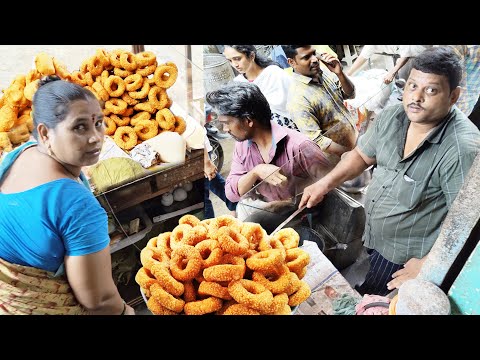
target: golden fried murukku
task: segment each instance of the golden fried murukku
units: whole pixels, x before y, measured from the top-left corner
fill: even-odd
[[[115,132],[117,128],[117,125],[113,119],[112,119],[108,116],[104,116],[104,121],[106,125],[105,134],[108,135],[113,135]]]
[[[217,232],[217,239],[222,249],[225,253],[229,253],[237,256],[241,256],[246,253],[249,248],[249,244],[247,239],[238,231],[227,226],[219,228]]]
[[[246,279],[238,279],[240,280],[231,281],[228,286],[229,293],[238,303],[243,304],[250,308],[263,312],[267,312],[272,305],[273,301],[273,294],[266,287],[259,283]]]
[[[141,88],[144,80],[142,76],[138,74],[132,74],[124,79],[125,87],[126,87],[126,91],[135,91]]]
[[[157,109],[160,110],[164,108],[167,103],[167,95],[165,89],[161,88],[157,86],[154,86],[150,88],[148,95],[148,99],[151,104]]]
[[[160,110],[156,113],[156,120],[161,128],[166,131],[170,131],[174,130],[175,122],[175,117],[172,112],[168,109],[165,108]]]
[[[204,269],[221,263],[224,253],[219,244],[218,241],[210,239],[206,239],[201,241],[194,245],[197,250],[199,250],[201,256],[203,261],[202,268]]]
[[[126,51],[120,54],[120,61],[121,67],[122,67],[126,70],[133,72],[137,69],[136,56],[132,53],[128,51]]]
[[[284,257],[279,249],[272,249],[268,250],[261,251],[253,255],[246,260],[247,267],[255,271],[266,272],[276,272],[282,265],[284,261]]]
[[[120,126],[122,127],[117,127],[117,128],[114,135],[114,140],[117,145],[121,148],[125,150],[130,150],[137,145],[138,136],[137,135],[132,127],[128,126]]]
[[[150,85],[147,83],[149,82],[144,81],[141,88],[139,90],[133,91],[129,91],[128,94],[131,97],[138,100],[141,99],[143,99],[147,97],[150,90]]]
[[[87,68],[89,72],[90,72],[92,76],[97,76],[101,74],[103,72],[104,68],[102,60],[97,56],[95,55],[88,59]]]
[[[117,114],[121,114],[125,111],[127,107],[127,103],[123,100],[118,98],[111,98],[105,102],[105,108],[110,110],[112,113]]]
[[[296,292],[291,295],[289,295],[289,298],[288,305],[292,307],[298,305],[304,301],[311,295],[311,291],[310,287],[306,281],[300,280],[300,286]]]
[[[175,116],[175,118],[174,131],[181,135],[182,134],[185,132],[186,128],[186,123],[184,119],[180,116]]]
[[[274,234],[273,239],[278,240],[283,244],[286,250],[298,247],[300,239],[300,237],[297,231],[292,228],[283,228],[276,233]]]
[[[150,296],[148,300],[147,301],[147,308],[155,315],[178,315],[178,313],[167,308],[161,305],[161,303],[155,298],[151,296]]]
[[[175,82],[177,78],[178,74],[178,70],[175,64],[171,63],[167,63],[169,64],[164,64],[159,66],[155,69],[154,76],[155,84],[160,87],[166,89],[171,87]]]
[[[195,247],[188,245],[181,244],[177,247],[173,249],[170,264],[170,270],[174,278],[180,281],[188,281],[193,279],[200,274],[202,268],[203,260],[199,251]]]
[[[138,74],[142,76],[142,77],[146,77],[154,73],[157,66],[156,61],[154,64],[148,65],[144,67],[138,67],[136,71],[136,74]],[[151,85],[153,84],[149,82],[150,86]]]
[[[137,113],[131,117],[130,122],[131,125],[134,126],[141,120],[149,120],[151,119],[151,115],[149,112],[143,111]]]
[[[213,296],[224,300],[231,300],[233,299],[228,290],[228,286],[223,286],[216,282],[204,281],[200,283],[198,290],[198,294],[201,295]]]
[[[114,74],[115,75],[120,77],[124,79],[125,78],[133,74],[133,72],[119,67],[115,67],[113,70]]]
[[[286,265],[282,265],[274,271],[254,271],[251,279],[262,284],[274,294],[278,294],[283,293],[287,289],[290,284],[290,271]]]
[[[134,129],[138,137],[142,140],[147,140],[152,138],[158,134],[158,125],[155,121],[147,120],[139,120],[134,127]],[[130,124],[130,119],[128,121]]]
[[[118,97],[122,96],[125,91],[126,87],[124,80],[121,77],[113,75],[110,75],[104,82],[104,87],[110,96],[111,97]]]
[[[94,92],[99,96],[97,97],[103,101],[106,101],[110,99],[110,97],[108,93],[100,82],[94,82],[92,85]]]
[[[143,67],[154,64],[156,61],[156,54],[150,51],[144,51],[139,53],[135,54],[135,57],[138,67]]]
[[[212,296],[205,299],[189,302],[184,305],[184,313],[187,315],[202,315],[215,312],[221,308],[223,303],[221,299]]]
[[[151,293],[151,297],[153,297],[164,307],[177,313],[182,312],[185,303],[184,300],[178,298],[169,293],[161,287],[161,285],[157,283],[151,285],[150,289]]]
[[[161,263],[155,263],[150,270],[153,275],[161,286],[165,290],[169,293],[177,297],[181,296],[184,292],[184,285],[173,277],[168,267]]]
[[[111,114],[110,117],[115,123],[116,123],[117,127],[124,126],[126,126],[130,124],[130,118],[128,117],[123,116],[121,117],[115,114]],[[138,137],[138,134],[137,135]]]
[[[238,280],[243,278],[246,270],[245,261],[243,258],[229,254],[223,254],[220,264],[211,266],[203,270],[203,277],[208,281],[213,281],[217,282],[226,281]]]

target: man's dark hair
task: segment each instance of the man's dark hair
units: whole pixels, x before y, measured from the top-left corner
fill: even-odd
[[[232,116],[241,119],[253,119],[263,127],[270,127],[271,111],[269,104],[267,100],[257,85],[247,82],[238,82],[234,81],[226,84],[217,90],[211,91],[206,94],[206,100],[215,110],[218,115]]]
[[[283,50],[284,51],[287,58],[289,58],[294,59],[296,54],[298,54],[296,49],[298,48],[309,47],[312,45],[281,45]]]
[[[462,77],[462,61],[452,48],[445,46],[440,47],[433,47],[427,49],[414,58],[412,68],[425,73],[432,73],[438,75],[445,75],[448,79],[451,92],[459,85]]]

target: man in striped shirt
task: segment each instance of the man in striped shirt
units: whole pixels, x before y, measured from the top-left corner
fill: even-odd
[[[404,90],[403,103],[386,108],[374,121],[364,135],[360,137],[356,147],[345,155],[337,166],[322,179],[305,189],[300,205],[313,206],[322,200],[326,193],[342,183],[359,175],[369,166],[376,165],[365,199],[366,224],[363,239],[370,256],[370,269],[363,284],[358,289],[360,293],[385,295],[408,279],[416,277],[424,260],[437,238],[442,223],[452,203],[463,184],[480,147],[480,132],[455,105],[460,93],[459,85],[462,75],[462,62],[450,47],[434,47],[417,56]]]

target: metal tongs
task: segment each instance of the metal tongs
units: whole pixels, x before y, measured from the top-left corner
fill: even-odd
[[[277,227],[270,235],[271,236],[272,236],[277,232],[280,230],[288,223],[294,218],[301,212],[306,208],[306,205],[302,207],[293,212],[290,216]]]

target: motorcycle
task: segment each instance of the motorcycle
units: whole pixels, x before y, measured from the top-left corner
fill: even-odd
[[[220,173],[224,163],[224,154],[221,142],[222,139],[230,138],[230,135],[222,132],[218,128],[215,124],[217,120],[217,116],[212,110],[211,105],[205,105],[206,116],[206,120],[205,127],[207,132],[207,136],[213,149],[210,154],[211,159],[217,168],[217,171]]]

